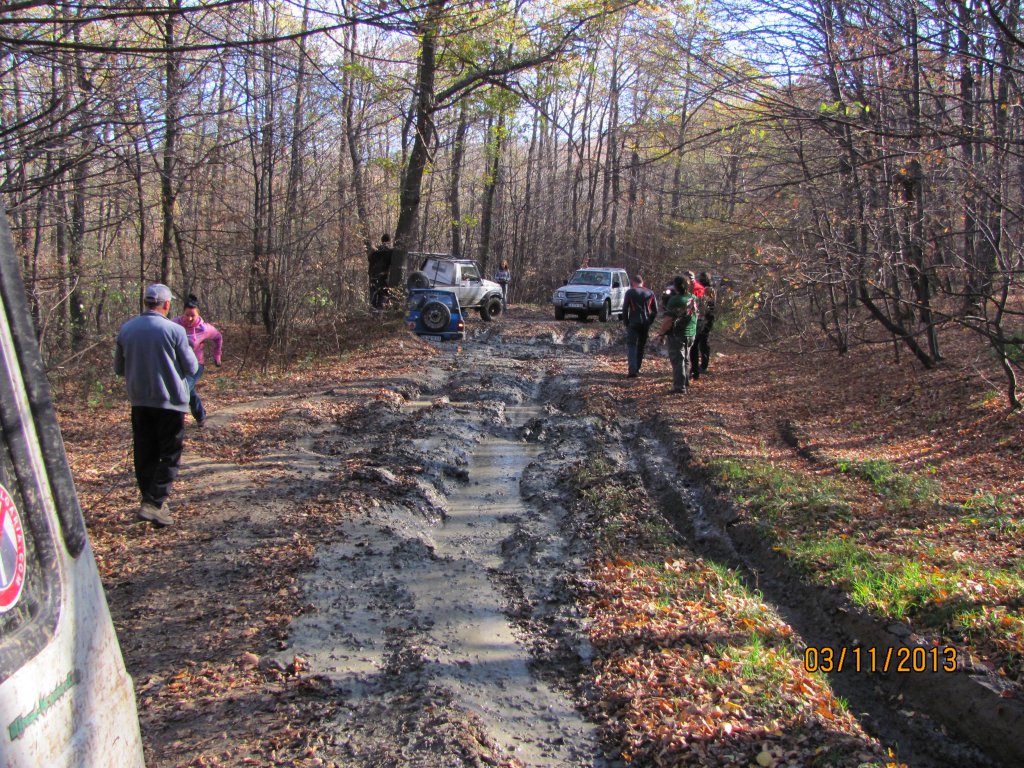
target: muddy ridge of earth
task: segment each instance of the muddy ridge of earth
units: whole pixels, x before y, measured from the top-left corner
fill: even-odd
[[[639,460],[623,441],[635,442],[635,424],[595,415],[579,396],[579,383],[604,363],[594,355],[620,342],[615,326],[567,323],[556,326],[478,327],[464,343],[424,347],[421,369],[220,408],[209,417],[208,432],[187,450],[182,473],[202,490],[182,490],[184,507],[202,502],[203,520],[182,522],[205,556],[181,565],[173,583],[135,575],[107,584],[130,670],[136,678],[149,765],[177,765],[174,745],[197,744],[213,752],[234,713],[255,711],[266,720],[316,711],[319,725],[294,765],[379,766],[625,766],[606,741],[606,725],[587,718],[590,691],[584,672],[592,653],[572,593],[573,580],[591,553],[565,479],[571,467],[600,453],[641,483],[696,553],[722,560],[764,580],[760,585],[810,643],[845,642],[839,627],[798,604],[815,596],[790,589],[782,573],[770,578],[770,555],[728,532],[720,508],[678,470],[686,451],[651,434]],[[170,597],[183,583],[227,585],[251,566],[251,552],[304,552],[292,582],[266,585],[281,594],[280,618],[264,617],[271,630],[246,635],[271,647],[252,659],[251,673],[266,690],[259,702],[228,702],[201,726],[189,725],[189,711],[169,722],[151,713],[184,677],[168,674],[156,656],[139,659],[144,640],[133,635],[160,621],[170,657],[174,635],[199,638],[211,657],[225,649],[215,626],[236,617],[253,622],[243,605],[201,605],[202,597]],[[915,709],[911,713],[891,690],[862,678],[836,682],[873,735],[900,746],[900,760],[914,766],[999,764]],[[235,461],[224,452],[255,438],[239,431],[236,421],[257,412],[262,443],[255,456]],[[162,596],[185,609],[173,624],[148,604]],[[188,625],[189,606],[209,626],[196,634]],[[294,616],[283,607],[298,595],[303,609]],[[285,714],[280,701],[306,702]],[[243,657],[245,646],[227,646]]]

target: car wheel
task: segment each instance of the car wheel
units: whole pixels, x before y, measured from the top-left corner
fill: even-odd
[[[440,332],[447,328],[451,320],[451,313],[449,308],[443,303],[436,301],[430,301],[422,308],[420,317],[424,327],[431,331]]]
[[[565,310],[561,307],[555,307],[554,312],[554,316],[557,321],[561,321],[565,319]]]
[[[407,280],[407,289],[422,289],[430,287],[430,281],[428,276],[422,272],[418,271],[410,274]]]
[[[610,316],[611,312],[610,302],[606,300],[599,311],[598,318],[600,322],[607,322]]]
[[[493,296],[484,300],[480,307],[480,312],[481,316],[484,321],[490,321],[500,316],[502,312],[502,303],[499,297]]]

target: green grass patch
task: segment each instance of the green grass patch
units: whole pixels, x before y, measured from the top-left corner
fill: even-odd
[[[993,494],[988,492],[976,494],[963,503],[962,507],[964,511],[960,521],[970,526],[983,530],[994,531],[1007,536],[1015,536],[1024,534],[1024,517],[1014,514],[1015,507],[1010,494]]]
[[[944,569],[919,560],[913,560],[871,550],[849,539],[830,537],[818,540],[807,537],[782,548],[807,574],[826,574],[828,579],[846,589],[854,602],[888,617],[899,619],[913,617],[969,640],[969,634],[982,628],[996,636],[1010,637],[1024,627],[1024,623],[1005,619],[1005,612],[986,616],[979,606],[992,606],[1003,601],[1019,599],[1024,593],[1024,576],[1015,569],[988,569],[979,571],[967,565]]]
[[[739,675],[742,679],[757,680],[771,690],[780,686],[790,678],[786,666],[793,657],[792,649],[786,646],[782,652],[764,643],[761,635],[755,632],[750,634],[746,642],[741,646],[728,649],[728,655],[740,658]]]
[[[789,553],[793,560],[808,573],[826,572],[829,579],[845,588],[855,603],[897,619],[920,613],[929,605],[950,595],[950,576],[925,567],[920,562],[903,560],[870,550],[848,539],[830,537],[821,540],[806,538],[790,546]]]
[[[838,475],[832,478],[803,475],[757,460],[723,459],[710,462],[713,477],[727,494],[743,505],[769,538],[811,580],[840,586],[856,603],[881,616],[899,620],[910,619],[945,636],[995,649],[994,658],[1010,676],[1024,675],[1024,662],[1019,651],[1024,621],[1004,606],[1019,605],[1024,598],[1024,563],[1011,560],[1002,568],[985,569],[974,562],[969,552],[958,552],[956,541],[938,537],[946,527],[961,535],[963,527],[977,528],[979,535],[1004,537],[1012,542],[1024,532],[1024,523],[1011,497],[982,492],[970,498],[950,523],[918,531],[901,531],[899,541],[869,538],[885,532],[884,519],[866,519],[854,530],[847,525],[856,496],[865,494],[861,481],[868,483],[888,510],[928,510],[940,504],[940,488],[934,465],[915,475],[903,473],[889,460],[837,461]]]
[[[870,482],[878,493],[900,509],[911,509],[933,504],[938,500],[941,490],[941,485],[935,477],[912,475],[900,472],[892,462],[882,459],[870,459],[862,461],[851,461],[841,460],[835,463],[841,473],[849,474]]]
[[[819,524],[823,521],[842,521],[850,519],[851,506],[846,497],[848,491],[833,479],[802,476],[779,467],[761,462],[720,459],[711,462],[712,475],[738,499],[757,514],[762,523],[769,525],[785,524]]]

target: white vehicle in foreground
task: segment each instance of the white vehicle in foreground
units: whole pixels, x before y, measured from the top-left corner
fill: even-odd
[[[5,214],[0,206],[0,553],[0,767],[9,768],[137,768],[145,764],[132,682],[126,671],[72,481],[28,308]]]
[[[410,253],[408,258],[418,265],[416,270],[410,274],[407,280],[407,289],[448,288],[455,292],[462,310],[477,309],[485,322],[493,320],[501,315],[503,308],[501,285],[481,277],[478,265],[473,260],[453,258],[446,254],[428,254]]]

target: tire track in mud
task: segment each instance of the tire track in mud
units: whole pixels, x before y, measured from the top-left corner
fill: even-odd
[[[553,622],[567,600],[559,593],[566,555],[557,505],[548,491],[555,470],[586,449],[558,440],[556,456],[547,441],[557,422],[569,422],[567,433],[589,431],[543,403],[539,387],[546,370],[567,365],[550,341],[532,341],[524,345],[503,345],[499,356],[488,343],[467,342],[461,348],[443,347],[445,378],[432,371],[433,384],[401,407],[401,445],[389,444],[390,436],[362,452],[378,459],[363,477],[390,490],[361,508],[362,518],[343,524],[341,540],[318,552],[316,569],[303,580],[303,591],[315,609],[292,622],[290,646],[280,657],[283,663],[296,654],[309,661],[311,673],[327,678],[342,694],[344,715],[336,724],[335,742],[348,764],[438,765],[605,766],[596,726],[580,715],[575,684],[560,664],[566,655],[578,659],[577,643],[560,625],[553,662],[540,618]],[[404,467],[420,470],[414,485],[403,486],[394,468],[396,456]],[[442,745],[427,734],[446,729],[451,733]]]
[[[656,424],[646,438],[635,434],[631,439],[642,448],[634,465],[651,498],[657,500],[663,515],[697,554],[725,565],[741,575],[749,588],[758,590],[811,647],[861,647],[886,648],[915,643],[911,633],[896,625],[887,627],[854,606],[841,592],[811,584],[800,578],[762,536],[748,524],[734,527],[738,516],[727,500],[718,500],[685,471],[686,456],[677,459],[677,451],[665,443]],[[1023,747],[1019,709],[1000,699],[998,693],[959,669],[956,673],[878,674],[850,671],[828,675],[835,692],[848,700],[865,730],[885,744],[897,745],[900,761],[913,768],[1018,766]]]

